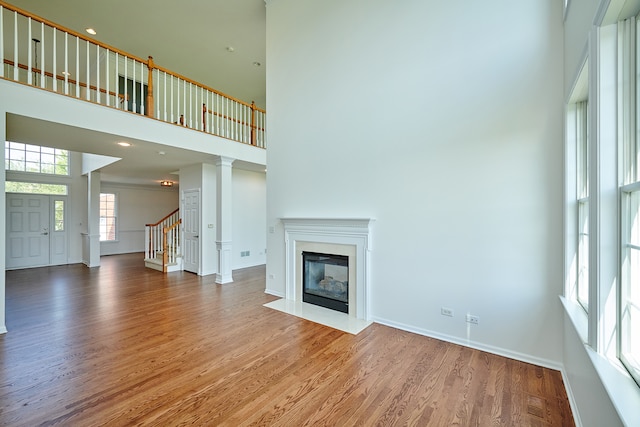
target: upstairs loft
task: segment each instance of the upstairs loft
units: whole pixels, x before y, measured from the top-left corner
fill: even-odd
[[[89,109],[99,105],[103,109],[100,114],[114,118],[103,107],[116,110],[120,116],[123,112],[132,117],[147,117],[145,127],[158,127],[158,134],[179,135],[178,129],[187,128],[194,131],[185,143],[184,135],[172,138],[176,146],[216,155],[222,155],[256,164],[264,164],[266,143],[265,132],[266,112],[252,103],[242,101],[156,65],[151,57],[142,59],[26,12],[0,1],[0,56],[3,61],[0,70],[0,80],[20,84],[14,89],[23,99],[26,85],[48,93],[49,98],[54,94],[93,104]],[[52,120],[45,116],[37,114],[38,105],[33,105],[28,113],[9,106],[6,110],[9,114]],[[13,104],[6,89],[2,90],[8,95],[0,102]],[[59,123],[67,123],[63,120],[53,120]],[[167,130],[167,124],[176,129]]]

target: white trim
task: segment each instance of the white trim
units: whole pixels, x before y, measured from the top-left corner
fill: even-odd
[[[429,330],[415,327],[375,316],[371,319],[377,323],[416,334],[433,338],[497,355],[559,371],[563,369],[562,363],[549,359],[535,357],[523,353],[510,351],[503,348],[484,344],[476,341],[463,339],[458,337]]]
[[[313,243],[351,246],[355,248],[355,308],[352,312],[350,305],[349,315],[359,319],[369,320],[370,306],[370,266],[369,255],[371,247],[370,225],[373,220],[369,218],[281,218],[285,233],[285,267],[286,271],[285,288],[285,298],[294,301],[301,299],[299,292],[296,288],[298,243]]]

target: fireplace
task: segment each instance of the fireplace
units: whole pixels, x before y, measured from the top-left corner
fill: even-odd
[[[303,251],[302,253],[303,269],[302,274],[303,278],[302,295],[303,302],[310,303],[345,313],[349,313],[349,257],[344,255],[329,254]]]

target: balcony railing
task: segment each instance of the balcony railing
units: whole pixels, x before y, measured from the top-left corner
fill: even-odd
[[[0,78],[15,81],[76,98],[135,113],[255,146],[265,148],[265,133],[266,111],[251,103],[241,101],[154,64],[152,56],[145,60],[95,40],[91,40],[79,33],[0,1],[0,56],[2,63],[0,70]]]

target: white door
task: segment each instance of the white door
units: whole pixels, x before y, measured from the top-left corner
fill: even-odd
[[[184,270],[199,274],[200,262],[200,227],[199,223],[200,203],[200,190],[188,190],[184,192],[184,204],[182,209],[182,213],[184,246]]]
[[[38,195],[16,194],[7,193],[7,212],[6,219],[7,223],[6,250],[6,268],[23,268],[49,265],[49,251],[50,247],[49,232],[50,215],[49,204],[50,197],[46,195]]]

